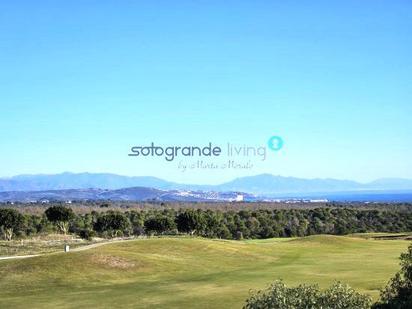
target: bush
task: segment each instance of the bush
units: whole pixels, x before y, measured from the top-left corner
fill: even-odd
[[[130,233],[131,225],[129,219],[123,213],[116,211],[109,211],[99,215],[95,224],[94,223],[94,228],[97,232],[101,233],[102,236],[107,237],[119,237],[124,235],[128,235]]]
[[[24,216],[14,209],[10,209],[6,208],[4,209],[0,209],[0,231],[3,235],[5,239],[9,241],[12,240],[13,236],[22,232],[24,226],[25,220]]]
[[[134,226],[133,229],[132,233],[134,234],[132,235],[138,236],[145,235],[145,232],[144,227],[140,226]]]
[[[82,239],[91,240],[93,236],[94,237],[96,233],[92,230],[88,229],[82,229],[81,231],[80,229],[79,235]]]
[[[188,233],[192,235],[196,233],[200,236],[202,234],[204,230],[206,225],[206,221],[205,219],[202,211],[192,209],[188,209],[177,215],[176,219],[177,227],[180,232]]]
[[[401,269],[389,282],[387,286],[381,293],[381,299],[378,303],[373,306],[373,308],[378,309],[390,309],[394,308],[399,309],[407,309],[412,308],[412,245],[410,245],[407,252],[402,254],[400,258],[401,262]]]
[[[301,285],[289,288],[281,281],[275,281],[269,288],[254,293],[246,302],[244,309],[332,309],[363,309],[370,308],[371,300],[368,296],[358,293],[348,286],[337,281],[325,291],[321,291],[317,285]]]
[[[52,222],[57,225],[58,229],[64,234],[67,234],[69,226],[69,221],[73,219],[75,216],[73,211],[71,208],[67,208],[63,206],[53,206],[48,208],[45,212],[45,214],[50,222]]]
[[[370,308],[371,304],[371,300],[369,296],[361,294],[357,292],[349,286],[345,284],[339,282],[335,282],[331,287],[323,292],[321,296],[321,300],[322,308],[339,309],[360,308],[358,309],[366,308]]]
[[[149,234],[176,234],[176,225],[173,217],[158,214],[158,215],[152,217],[145,220],[144,225],[146,229]]]

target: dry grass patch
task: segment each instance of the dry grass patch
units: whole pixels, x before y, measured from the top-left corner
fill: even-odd
[[[94,254],[90,256],[90,261],[94,264],[100,265],[111,268],[123,269],[127,269],[134,268],[137,266],[135,261],[131,261],[122,257],[109,255],[102,254],[98,253],[100,254]]]

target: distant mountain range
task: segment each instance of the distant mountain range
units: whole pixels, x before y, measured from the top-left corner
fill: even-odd
[[[54,201],[65,201],[65,202],[90,200],[99,201],[104,201],[108,200],[115,201],[178,201],[182,202],[186,201],[195,202],[210,202],[225,201],[229,202],[236,201],[253,201],[257,200],[253,195],[235,192],[192,191],[174,190],[161,190],[152,188],[140,187],[132,187],[130,188],[116,189],[112,190],[108,189],[71,189],[55,190],[33,191],[12,191],[0,192],[0,202],[37,202],[46,203]]]
[[[244,192],[252,194],[270,196],[294,194],[319,193],[344,192],[347,191],[370,191],[377,190],[381,191],[396,190],[412,190],[412,180],[408,179],[388,178],[376,180],[368,183],[361,183],[348,180],[326,179],[306,179],[291,177],[278,176],[267,174],[237,178],[228,182],[216,185],[199,185],[175,183],[154,177],[144,176],[133,177],[104,173],[67,173],[51,175],[21,175],[8,178],[0,178],[0,192],[11,191],[38,191],[57,190],[80,189],[99,189],[114,190],[135,187],[140,187],[151,188],[159,190],[179,190],[221,192]]]

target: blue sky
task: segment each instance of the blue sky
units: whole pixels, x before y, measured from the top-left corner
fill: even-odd
[[[310,178],[327,177],[366,181],[383,177],[412,178],[412,73],[412,3],[408,1],[365,1],[120,1],[4,1],[0,3],[0,176],[5,177],[24,173],[109,172],[127,175],[151,175],[182,182],[217,183],[236,177],[263,173]],[[172,164],[156,159],[127,157],[131,146],[154,142],[165,145],[203,145],[210,142],[223,145],[227,142],[263,146],[271,135],[281,135],[285,142],[283,150],[272,154],[266,162],[257,162],[251,170],[196,170],[183,173]]]

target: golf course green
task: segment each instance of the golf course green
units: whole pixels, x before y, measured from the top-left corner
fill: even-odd
[[[323,287],[330,285],[335,279],[347,283],[360,292],[370,294],[375,300],[379,295],[379,291],[399,268],[399,256],[407,247],[410,242],[405,240],[376,240],[359,237],[327,236],[323,235],[300,238],[234,241],[197,238],[151,238],[120,242],[76,252],[49,254],[32,258],[0,261],[0,308],[205,308],[241,308],[251,289],[261,289],[277,279],[283,279],[287,284],[316,283]]]

